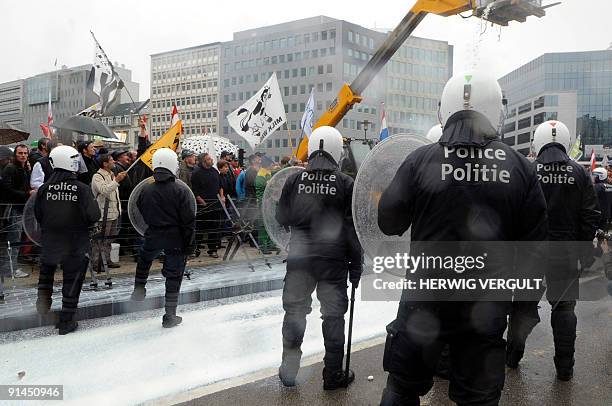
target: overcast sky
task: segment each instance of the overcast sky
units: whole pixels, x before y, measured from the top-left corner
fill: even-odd
[[[133,73],[133,79],[141,84],[140,93],[142,101],[149,96],[150,54],[212,42],[232,40],[232,32],[319,15],[324,15],[348,21],[370,28],[394,28],[415,1],[411,0],[360,1],[350,0],[311,0],[307,1],[281,0],[254,1],[238,0],[231,2],[219,1],[153,0],[37,1],[3,1],[0,5],[2,39],[0,43],[0,83],[52,70],[56,58],[59,65],[73,66],[92,62],[94,49],[89,30],[93,30],[112,62],[124,63]],[[563,4],[550,9],[543,20],[531,16],[525,24],[513,23],[501,30],[501,38],[497,28],[488,28],[484,36],[480,36],[481,25],[477,19],[464,20],[457,16],[448,18],[428,16],[417,29],[414,35],[448,41],[455,46],[455,72],[476,66],[490,70],[498,77],[546,52],[574,51],[606,49],[612,41],[612,0],[563,0]],[[547,5],[558,0],[543,0]]]

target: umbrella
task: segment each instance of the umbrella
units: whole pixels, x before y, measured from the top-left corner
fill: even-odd
[[[7,123],[0,122],[0,145],[6,145],[20,142],[26,140],[30,134],[26,131],[22,129]]]
[[[100,121],[84,116],[72,116],[55,128],[57,128],[62,131],[71,131],[83,134],[94,135],[106,138],[117,139],[116,135],[106,126]]]

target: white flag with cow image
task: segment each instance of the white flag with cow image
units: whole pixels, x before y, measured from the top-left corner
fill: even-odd
[[[254,149],[259,145],[265,142],[265,140],[286,122],[286,114],[276,74],[274,73],[262,88],[242,106],[228,115],[227,119],[231,127]]]

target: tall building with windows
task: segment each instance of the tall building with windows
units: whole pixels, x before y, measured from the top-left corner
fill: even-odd
[[[9,124],[15,125],[22,128],[23,122],[23,88],[24,80],[20,80],[13,81],[0,84],[0,121]]]
[[[315,121],[332,104],[343,84],[352,82],[387,37],[387,33],[371,30],[352,23],[323,16],[319,16],[235,33],[231,41],[210,44],[152,55],[151,68],[151,93],[152,131],[154,139],[169,127],[172,104],[176,103],[181,117],[185,122],[185,136],[201,134],[208,130],[230,139],[237,145],[250,151],[246,144],[228,124],[226,117],[253,96],[273,74],[277,76],[287,115],[287,124],[258,148],[279,159],[297,146],[301,136],[300,122],[312,89],[315,99]],[[437,103],[445,82],[452,72],[453,47],[444,42],[411,37],[363,93],[363,101],[347,114],[337,127],[346,137],[361,138],[378,138],[380,130],[381,107],[384,102],[391,133],[408,132],[424,134],[436,121]]]
[[[445,84],[453,73],[453,53],[454,47],[447,42],[415,37],[409,37],[387,65],[386,94],[386,116],[390,134],[403,133],[411,133],[425,135],[431,127],[438,123],[438,103]]]
[[[333,102],[341,86],[346,82],[350,82],[367,62],[386,36],[350,23],[322,16],[234,33],[233,41],[223,43],[221,105],[221,135],[227,137],[241,147],[247,147],[231,128],[226,119],[227,115],[241,105],[260,89],[274,72],[277,76],[287,115],[287,125],[272,135],[262,147],[271,157],[278,158],[291,153],[291,147],[297,145],[301,136],[300,121],[310,94],[314,89],[315,107],[315,118],[319,117]],[[348,137],[364,136],[360,122],[375,123],[368,128],[374,131],[377,122],[380,102],[384,100],[384,79],[375,81],[365,93],[363,102],[347,115],[338,128]]]
[[[185,136],[198,135],[208,132],[213,133],[218,133],[219,99],[220,43],[213,43],[165,52],[151,55],[151,89],[150,107],[151,115],[150,130],[153,141],[164,134],[170,126],[172,110],[172,106],[176,105],[183,123]]]
[[[545,54],[501,78],[500,83],[508,99],[508,114],[503,131],[504,142],[526,155],[529,153],[534,132],[538,125],[547,120],[554,119],[564,122],[574,135],[580,134],[584,145],[612,145],[612,50]]]
[[[30,139],[36,139],[42,136],[40,128],[40,123],[47,124],[49,94],[51,97],[54,124],[59,125],[63,121],[92,105],[97,101],[97,96],[86,86],[92,64],[69,68],[64,66],[60,69],[30,77],[22,81],[22,108],[23,114],[22,127],[31,134]],[[115,64],[115,69],[123,81],[132,96],[137,100],[139,96],[139,84],[131,80],[131,72],[122,65]],[[118,103],[126,103],[130,101],[126,91],[121,91]],[[0,90],[5,85],[0,85]]]

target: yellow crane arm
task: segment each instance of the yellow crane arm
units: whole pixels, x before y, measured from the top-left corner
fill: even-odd
[[[445,16],[455,15],[464,11],[476,9],[478,0],[418,0],[414,6],[376,52],[368,63],[350,85],[344,84],[335,100],[319,119],[314,127],[327,126],[336,126],[353,106],[353,105],[362,101],[361,95],[374,78],[386,64],[425,17],[429,13]],[[308,156],[308,139],[306,135],[300,142],[296,155],[297,159],[306,160]]]

